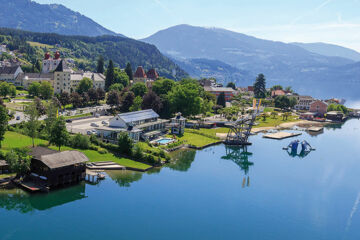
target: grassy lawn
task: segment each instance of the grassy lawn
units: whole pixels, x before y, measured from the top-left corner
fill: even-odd
[[[34,47],[47,48],[49,49],[52,48],[54,47],[51,45],[41,43],[37,42],[27,41],[30,45],[30,46]]]
[[[294,122],[299,120],[300,119],[296,116],[289,116],[287,120],[283,120],[282,116],[278,116],[275,118],[274,118],[270,116],[266,118],[266,122],[265,120],[264,122],[262,118],[258,118],[257,123],[259,124],[255,126],[255,128],[260,127],[270,127],[277,126],[283,123]]]
[[[16,93],[17,95],[22,94],[26,94],[27,96],[28,92],[27,90],[16,90]]]
[[[17,174],[13,173],[9,173],[11,174],[0,174],[0,179],[2,179],[15,176]]]
[[[211,138],[201,135],[193,133],[187,132],[185,129],[185,132],[183,136],[181,137],[177,137],[178,140],[183,141],[187,144],[189,144],[198,147],[202,147],[209,144],[214,143],[219,141],[220,140]],[[214,135],[215,137],[215,134]]]
[[[64,116],[65,119],[71,119],[83,117],[92,116],[92,114],[90,113],[85,113],[87,114],[83,114],[72,116]]]
[[[145,164],[128,159],[124,158],[119,158],[110,153],[105,154],[101,154],[94,150],[85,150],[73,149],[69,147],[62,147],[60,151],[71,150],[77,150],[83,153],[89,158],[90,162],[106,161],[112,161],[126,167],[131,167],[135,168],[144,169],[151,167]],[[32,140],[30,137],[14,132],[6,132],[4,141],[2,142],[2,146],[1,150],[8,151],[14,148],[16,148],[32,146]],[[44,140],[39,139],[35,139],[35,145],[42,144],[48,144],[48,142]],[[56,146],[51,146],[52,149],[58,150]]]

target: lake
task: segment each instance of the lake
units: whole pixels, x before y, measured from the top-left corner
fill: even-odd
[[[305,132],[296,139],[308,141],[316,150],[305,156],[291,156],[283,148],[293,139],[286,139],[280,141],[262,138],[261,134],[249,138],[253,145],[246,149],[230,148],[220,145],[198,151],[183,151],[176,154],[177,161],[165,167],[145,173],[127,171],[119,172],[109,172],[105,180],[96,185],[92,185],[85,183],[46,194],[30,195],[20,190],[0,190],[0,239],[53,239],[180,239],[307,239],[360,239],[360,146],[360,120],[351,120],[342,125],[336,125],[326,128],[322,134],[313,137]]]

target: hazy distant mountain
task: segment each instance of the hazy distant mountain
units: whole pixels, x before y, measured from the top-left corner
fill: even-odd
[[[66,35],[81,35],[88,36],[111,35],[119,35],[103,27],[89,18],[77,12],[75,12],[59,4],[39,4],[30,0],[0,0],[0,27],[4,27],[39,32],[56,33]]]
[[[208,78],[212,77],[216,78],[218,83],[224,84],[227,82],[231,81],[235,82],[239,79],[245,79],[243,78],[251,79],[255,78],[255,75],[251,75],[249,72],[240,70],[225,63],[218,60],[202,59],[192,59],[180,60],[172,59],[176,64],[187,72],[191,76],[197,78]]]
[[[239,77],[236,82],[241,86],[245,86],[253,83],[256,75],[259,73],[264,73],[270,86],[274,84],[281,84],[285,86],[291,85],[302,93],[311,94],[315,94],[320,97],[329,95],[338,96],[341,88],[345,86],[348,81],[355,84],[353,87],[360,89],[360,85],[356,85],[357,80],[360,75],[353,76],[353,81],[346,77],[341,67],[356,63],[352,60],[341,57],[326,56],[311,52],[293,44],[259,39],[251,36],[222,29],[197,27],[186,25],[179,25],[158,32],[142,41],[156,45],[160,51],[174,59],[182,62],[200,58],[203,59],[218,60],[249,74]],[[350,92],[348,95],[354,95],[355,89],[344,89]],[[326,91],[321,91],[324,86],[326,86]],[[327,73],[333,72],[333,76]],[[326,80],[322,77],[326,75]],[[216,68],[211,70],[215,72]]]
[[[346,58],[350,59],[354,61],[360,61],[360,53],[354,50],[340,46],[331,44],[323,43],[291,43],[293,44],[301,47],[308,51],[326,56],[332,56]]]

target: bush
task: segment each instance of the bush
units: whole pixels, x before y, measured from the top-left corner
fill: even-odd
[[[76,134],[70,141],[71,143],[71,147],[75,148],[84,149],[89,149],[91,144],[90,145],[90,141],[88,137],[80,134]]]
[[[139,144],[136,144],[133,150],[133,157],[137,160],[142,160],[144,157],[143,151]]]
[[[133,142],[130,138],[126,132],[121,132],[118,141],[118,149],[120,153],[125,154],[129,156],[131,156],[133,148]]]
[[[91,143],[96,145],[100,145],[100,142],[96,136],[97,135],[91,135],[90,137],[90,141]]]
[[[102,148],[98,148],[98,150],[97,151],[101,154],[107,154],[108,152],[106,149]]]

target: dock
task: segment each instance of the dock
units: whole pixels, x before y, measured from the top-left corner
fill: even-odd
[[[262,136],[265,138],[274,139],[279,140],[293,137],[302,135],[302,133],[294,133],[282,132],[278,132],[276,133],[269,134]]]
[[[105,161],[101,162],[97,162],[87,163],[86,167],[90,170],[126,170],[126,167],[118,164],[114,162],[108,161]]]
[[[323,131],[324,128],[322,127],[311,127],[307,129],[307,131],[314,132],[319,132]]]
[[[86,181],[92,183],[96,183],[100,180],[101,180],[105,179],[105,175],[101,173],[96,171],[92,171],[87,169],[86,172],[85,182]]]

